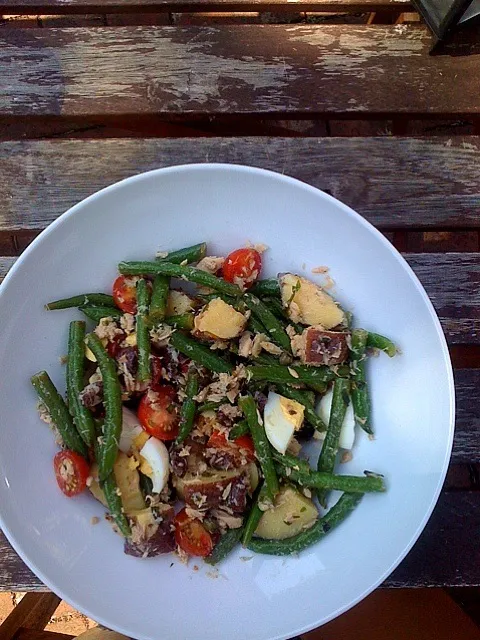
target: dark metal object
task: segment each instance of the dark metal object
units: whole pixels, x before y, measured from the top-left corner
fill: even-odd
[[[460,28],[459,23],[471,5],[473,4],[474,0],[413,0],[413,4],[422,15],[430,28],[439,40],[443,40],[455,31]],[[471,21],[476,21],[479,16],[471,17]]]

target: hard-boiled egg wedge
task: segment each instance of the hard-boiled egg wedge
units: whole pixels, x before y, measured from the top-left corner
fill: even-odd
[[[304,415],[304,406],[297,402],[280,395],[270,390],[264,410],[264,425],[267,438],[273,447],[279,452],[283,454],[285,453],[295,431],[302,427]]]
[[[350,403],[347,408],[345,416],[342,425],[339,440],[339,446],[340,448],[349,450],[353,448],[355,437],[355,421],[352,403]],[[333,396],[333,390],[331,387],[319,400],[317,403],[316,408],[317,415],[321,418],[326,425],[328,425],[329,421]]]
[[[119,447],[120,451],[126,454],[131,453],[134,449],[138,450],[142,448],[149,436],[143,429],[140,424],[136,414],[132,411],[124,407],[122,409],[122,431],[120,436]]]
[[[140,451],[140,471],[149,477],[152,481],[153,487],[152,491],[155,493],[160,493],[167,483],[169,474],[169,457],[167,449],[163,442],[154,437],[150,437],[143,446]]]

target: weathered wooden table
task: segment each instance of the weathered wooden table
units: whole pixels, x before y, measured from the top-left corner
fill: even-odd
[[[456,370],[458,411],[452,463],[444,492],[424,533],[407,558],[385,583],[388,587],[436,585],[459,586],[480,585],[480,484],[477,464],[480,454],[480,261],[478,232],[480,225],[480,137],[480,55],[429,57],[430,36],[424,26],[402,22],[401,13],[412,9],[405,0],[87,0],[0,0],[0,14],[26,14],[19,19],[6,19],[0,27],[0,256],[0,278],[29,241],[68,207],[99,188],[137,172],[179,163],[212,161],[244,163],[280,171],[322,188],[351,206],[378,227],[405,255],[434,301],[449,343]],[[0,535],[0,589],[22,591],[45,589]],[[318,12],[342,12],[339,17]]]

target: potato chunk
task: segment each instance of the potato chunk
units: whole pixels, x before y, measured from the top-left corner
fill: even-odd
[[[170,290],[168,294],[166,313],[167,318],[168,317],[176,315],[181,315],[193,311],[193,302],[191,298],[185,293],[181,291],[174,290]]]
[[[275,499],[274,508],[266,511],[262,516],[255,532],[256,536],[266,539],[280,540],[281,539],[289,538],[312,526],[318,518],[318,512],[313,502],[291,486],[287,485],[282,487]]]
[[[207,471],[199,477],[188,473],[182,478],[173,477],[174,485],[178,494],[185,502],[189,506],[196,509],[207,508],[213,508],[225,506],[230,508],[235,513],[244,511],[246,504],[246,499],[250,484],[249,471],[243,468],[224,471]]]
[[[246,324],[246,317],[241,313],[235,310],[234,307],[228,304],[219,298],[213,298],[208,304],[202,312],[195,317],[194,326],[194,333],[201,336],[216,340],[225,340],[237,337],[243,332]]]
[[[332,297],[325,292],[321,287],[303,277],[288,273],[280,276],[279,281],[281,289],[282,302],[291,320],[307,325],[319,325],[328,330],[344,322],[344,314]]]

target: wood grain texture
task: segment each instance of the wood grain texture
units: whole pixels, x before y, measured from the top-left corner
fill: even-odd
[[[45,631],[38,631],[22,628],[18,632],[13,640],[73,640],[76,636],[44,630]]]
[[[472,532],[480,530],[480,492],[453,492],[442,494],[432,516],[419,540],[407,557],[391,576],[385,582],[383,586],[390,587],[457,586],[480,585],[480,548]],[[25,591],[34,590],[41,591],[47,589],[28,569],[13,550],[0,532],[0,590]]]
[[[0,626],[0,636],[1,640],[15,640],[17,637],[17,633],[21,627],[43,631],[61,601],[61,599],[53,593],[35,594],[30,592],[24,596],[20,602],[7,617]]]
[[[347,11],[356,12],[377,10],[398,12],[410,9],[412,5],[408,0],[301,0],[293,2],[288,0],[134,0],[0,0],[0,13],[14,13],[18,14],[47,13],[59,14],[66,13],[107,13],[163,11],[190,12],[221,11],[270,11],[295,12],[302,11]]]
[[[432,35],[423,26],[289,25],[253,25],[212,27],[140,27],[6,30],[0,31],[0,117],[124,115],[128,114],[191,115],[238,114],[336,116],[342,115],[380,117],[394,114],[463,116],[480,114],[480,56],[429,56]]]
[[[389,587],[464,586],[480,586],[480,546],[472,542],[472,531],[480,530],[480,492],[453,492],[442,494],[425,530],[409,554],[384,584]]]
[[[480,253],[450,253],[446,254],[424,253],[421,254],[405,254],[406,258],[425,288],[442,322],[442,326],[450,344],[480,344]]]
[[[37,230],[42,229],[75,203],[99,189],[131,175],[156,168],[192,162],[220,162],[245,164],[269,169],[292,176],[328,192],[352,207],[380,229],[451,228],[480,228],[480,137],[450,138],[274,138],[260,137],[238,138],[68,140],[0,142],[0,231]]]

